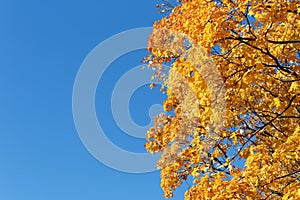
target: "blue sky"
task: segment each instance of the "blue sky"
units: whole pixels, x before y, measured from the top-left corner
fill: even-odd
[[[94,200],[141,199],[145,200],[162,199],[162,192],[159,185],[160,178],[158,172],[143,174],[130,174],[117,171],[103,165],[88,152],[80,140],[75,127],[72,114],[72,93],[74,81],[81,64],[90,51],[96,47],[100,42],[117,33],[134,28],[151,26],[153,21],[162,17],[155,8],[156,1],[152,0],[110,1],[89,0],[85,1],[62,1],[54,0],[50,1],[16,0],[0,1],[0,55],[1,59],[0,76],[0,89],[2,93],[0,100],[0,160],[0,199],[11,200],[64,200],[68,199],[77,200],[87,199]],[[145,51],[137,51],[124,56],[114,62],[109,68],[100,81],[96,95],[96,102],[97,114],[109,138],[117,145],[129,151],[143,152],[144,139],[137,139],[126,135],[117,127],[110,112],[108,98],[117,78],[134,66],[139,65]],[[132,117],[138,124],[144,125],[149,123],[148,110],[149,105],[160,102],[164,97],[156,90],[150,92],[145,85],[135,92],[130,102],[130,109]],[[175,199],[183,199],[183,191],[188,186],[184,185],[182,189],[177,191]]]

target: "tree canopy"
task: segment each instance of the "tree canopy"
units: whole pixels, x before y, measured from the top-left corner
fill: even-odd
[[[300,3],[296,0],[182,0],[162,19],[153,24],[154,32],[149,36],[148,49],[150,53],[145,59],[149,66],[156,70],[153,76],[161,81],[163,85],[161,89],[167,94],[167,98],[163,103],[164,109],[169,113],[156,116],[154,126],[147,131],[145,148],[152,153],[162,153],[157,165],[161,170],[161,186],[166,198],[173,197],[173,191],[187,180],[192,179],[192,184],[185,194],[185,199],[221,199],[300,199],[300,63]],[[167,68],[165,63],[171,63]]]

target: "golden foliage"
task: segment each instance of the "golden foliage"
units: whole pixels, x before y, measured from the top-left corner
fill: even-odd
[[[186,0],[172,10],[170,15],[154,23],[154,32],[149,38],[149,50],[151,54],[145,59],[150,67],[156,69],[154,77],[159,78],[165,86],[168,97],[163,104],[165,111],[173,111],[173,115],[161,114],[155,118],[155,125],[147,131],[146,149],[152,153],[163,152],[157,166],[161,168],[161,186],[167,198],[173,196],[173,191],[189,177],[193,178],[193,185],[185,192],[185,199],[215,199],[300,199],[300,67],[299,63],[300,53],[300,5],[298,1],[290,0],[278,0],[274,1],[262,0],[251,1],[243,0]],[[163,67],[164,61],[172,64],[169,70]]]

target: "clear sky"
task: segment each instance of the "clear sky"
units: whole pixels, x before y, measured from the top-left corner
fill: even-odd
[[[62,0],[40,1],[0,0],[0,56],[1,60],[0,73],[0,89],[1,93],[0,104],[1,111],[0,116],[0,200],[105,200],[134,199],[151,200],[162,199],[162,192],[159,185],[160,180],[158,172],[143,174],[132,174],[117,171],[104,165],[92,156],[86,149],[80,140],[74,124],[72,112],[72,93],[74,81],[81,64],[85,58],[100,42],[117,33],[135,28],[151,26],[153,21],[162,17],[155,8],[156,1],[152,0],[109,1],[93,0]],[[131,137],[123,133],[114,122],[110,109],[110,101],[111,91],[118,78],[128,70],[140,64],[141,57],[145,55],[145,51],[137,51],[121,57],[112,64],[105,73],[99,83],[96,95],[97,116],[108,138],[114,143],[124,149],[134,152],[143,152],[144,140]],[[157,90],[149,91],[147,85],[138,89],[132,96],[130,100],[130,108],[132,119],[141,125],[149,124],[148,110],[150,104],[162,102],[163,96]],[[188,187],[185,183],[181,190],[177,191],[175,199],[183,199],[183,190]]]

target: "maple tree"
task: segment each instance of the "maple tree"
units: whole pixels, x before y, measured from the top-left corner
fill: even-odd
[[[156,116],[154,126],[147,131],[145,148],[152,153],[162,153],[157,165],[161,170],[161,186],[166,198],[173,197],[173,191],[187,180],[193,179],[192,185],[184,194],[186,200],[195,199],[300,199],[300,62],[300,3],[296,0],[182,0],[178,5],[174,6],[167,16],[154,23],[153,30],[148,43],[150,54],[145,60],[149,66],[156,70],[153,76],[164,84],[161,89],[167,93],[167,98],[163,103],[164,109],[170,113]],[[171,63],[170,67],[166,67],[164,63]]]

